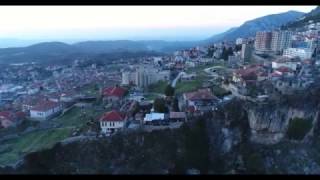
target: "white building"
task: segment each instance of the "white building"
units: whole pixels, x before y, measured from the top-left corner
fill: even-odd
[[[143,88],[148,86],[161,80],[165,81],[169,80],[170,76],[170,71],[160,71],[154,68],[150,67],[141,67],[137,70],[135,80],[135,84],[139,87]]]
[[[122,80],[121,84],[124,85],[135,84],[136,78],[136,72],[132,72],[126,71],[127,72],[122,72]]]
[[[290,59],[290,58],[283,57],[283,58],[278,59],[272,62],[272,67],[273,69],[277,69],[281,67],[286,67],[292,69],[294,72],[297,68],[298,64],[300,64],[300,62],[294,59]]]
[[[30,109],[30,116],[32,119],[39,120],[46,120],[52,117],[62,111],[62,106],[60,103],[47,100],[45,100],[40,102]]]
[[[244,44],[248,41],[246,39],[242,38],[237,38],[236,41],[236,45],[239,45]]]
[[[283,53],[283,56],[290,57],[298,57],[302,60],[306,59],[310,59],[312,57],[312,53],[313,53],[310,49],[304,48],[287,48],[289,49],[285,49]]]
[[[144,124],[150,125],[159,124],[157,125],[162,124],[167,124],[168,122],[168,118],[166,118],[164,113],[159,113],[151,112],[150,114],[146,114],[143,120]]]
[[[112,111],[105,113],[100,119],[100,126],[102,133],[111,133],[116,132],[120,130],[124,127],[125,123],[125,116],[122,114],[116,111]]]

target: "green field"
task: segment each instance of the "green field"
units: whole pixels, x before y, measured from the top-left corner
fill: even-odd
[[[160,81],[158,82],[153,84],[148,87],[148,91],[152,93],[157,93],[164,94],[165,90],[166,86],[167,88],[168,82],[164,81]]]
[[[0,165],[5,165],[9,164],[14,163],[24,154],[30,152],[38,151],[39,150],[49,148],[51,147],[58,142],[66,138],[70,135],[71,129],[69,128],[59,128],[61,129],[44,130],[36,131],[26,134],[21,137],[9,140],[1,144],[1,146],[6,147],[1,151],[4,153],[1,153],[0,158]]]
[[[52,121],[62,125],[64,127],[80,127],[84,125],[91,117],[94,118],[96,118],[100,113],[91,109],[87,109],[81,110],[81,108],[75,107],[73,107],[73,108],[66,112],[64,115],[53,120]]]
[[[178,94],[179,94],[192,91],[196,90],[201,87],[202,83],[202,81],[196,80],[192,80],[194,81],[182,82],[178,82],[176,85],[175,93]]]
[[[196,73],[203,71],[204,69],[216,66],[224,67],[224,64],[220,62],[212,62],[214,63],[210,63],[206,65],[200,65],[193,68],[189,68],[186,72],[187,73],[197,72]]]
[[[146,100],[154,100],[158,97],[160,97],[154,94],[148,94],[144,96]]]
[[[91,109],[84,109],[82,112],[81,109],[82,108],[74,107],[62,116],[56,118],[51,121],[60,125],[62,127],[48,130],[43,130],[35,131],[25,134],[20,137],[8,140],[2,143],[0,149],[0,166],[9,164],[14,163],[23,155],[27,153],[37,151],[42,149],[51,148],[55,144],[60,141],[69,137],[73,130],[74,129],[83,127],[87,123],[90,118],[97,118],[103,112],[97,112]]]
[[[98,88],[96,84],[91,84],[84,86],[81,90],[81,92],[86,94],[87,95],[92,96],[96,96],[100,94],[98,93],[100,93]]]

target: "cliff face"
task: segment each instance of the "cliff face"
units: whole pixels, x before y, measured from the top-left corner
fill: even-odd
[[[273,144],[277,143],[282,140],[285,136],[287,132],[289,125],[290,121],[295,118],[301,118],[307,120],[312,120],[312,124],[316,123],[318,116],[318,111],[317,106],[306,105],[298,107],[293,107],[289,105],[280,105],[282,104],[274,105],[265,105],[251,104],[246,109],[248,113],[248,119],[251,131],[251,139],[253,142],[265,144]],[[312,135],[313,129],[308,133]]]

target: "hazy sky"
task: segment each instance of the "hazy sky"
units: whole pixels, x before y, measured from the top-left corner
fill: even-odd
[[[266,15],[284,12],[291,10],[295,10],[304,12],[308,12],[317,6],[0,6],[0,38],[7,38],[30,39],[135,39],[160,39],[183,40],[190,38],[189,40],[205,38],[212,35],[226,30],[232,27],[241,25],[245,21]]]

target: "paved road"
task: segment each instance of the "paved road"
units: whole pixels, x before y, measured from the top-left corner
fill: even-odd
[[[183,74],[187,74],[184,72],[180,72],[174,80],[172,81],[171,86],[174,87],[175,87],[177,82]]]

